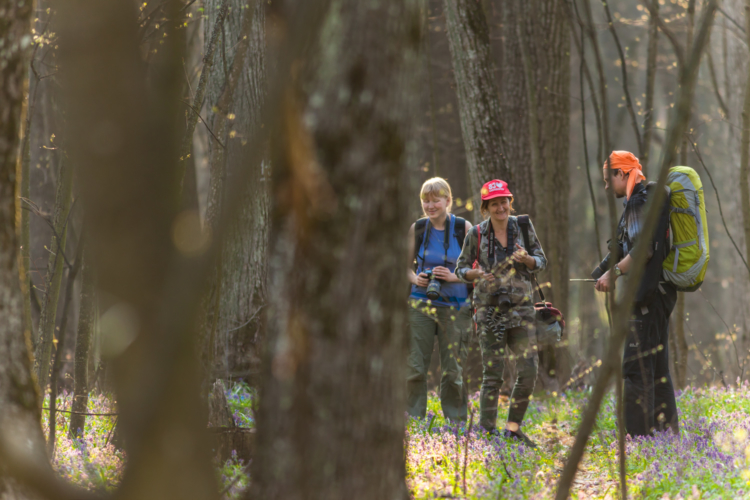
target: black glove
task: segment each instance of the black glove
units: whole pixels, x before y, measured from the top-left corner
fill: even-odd
[[[609,269],[610,263],[610,254],[608,254],[597,267],[592,271],[591,276],[592,278],[597,280]]]

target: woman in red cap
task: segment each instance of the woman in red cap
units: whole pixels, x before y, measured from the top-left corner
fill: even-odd
[[[531,274],[546,268],[546,257],[529,220],[529,249],[525,245],[518,219],[512,215],[513,196],[503,180],[493,180],[483,185],[481,193],[481,213],[487,218],[468,232],[455,272],[458,278],[468,283],[475,283],[474,293],[475,315],[482,352],[483,376],[480,397],[480,424],[492,434],[520,440],[529,446],[536,446],[520,429],[535,383],[538,365],[536,342],[535,315]],[[502,433],[496,427],[499,394],[503,381],[504,356],[506,347],[517,361],[518,376],[512,393],[507,423]]]

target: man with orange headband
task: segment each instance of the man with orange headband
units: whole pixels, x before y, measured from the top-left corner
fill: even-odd
[[[625,197],[624,209],[617,228],[617,243],[610,246],[610,253],[591,275],[597,280],[595,287],[600,292],[614,291],[614,284],[621,277],[626,277],[632,266],[635,247],[646,244],[648,259],[634,303],[630,332],[626,341],[623,362],[625,425],[628,434],[646,436],[657,430],[669,429],[678,434],[678,417],[674,391],[669,371],[668,338],[669,317],[676,303],[676,288],[669,283],[662,282],[662,264],[669,251],[669,195],[662,208],[656,230],[651,237],[641,234],[646,214],[645,207],[649,197],[656,187],[656,183],[647,183],[638,159],[631,152],[614,150],[603,167],[605,188],[619,198]]]

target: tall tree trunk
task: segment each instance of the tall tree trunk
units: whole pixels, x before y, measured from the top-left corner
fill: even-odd
[[[534,179],[543,180],[544,172],[541,158],[539,142],[540,138],[537,91],[537,84],[532,65],[529,42],[526,35],[526,14],[523,0],[517,0],[515,4],[517,17],[515,27],[518,40],[518,47],[521,57],[523,72],[523,78],[526,90],[527,109],[528,136],[530,145],[529,152],[531,160],[531,173]],[[535,214],[545,214],[545,196],[533,197],[537,202],[533,210]]]
[[[466,152],[472,196],[476,196],[484,183],[495,178],[499,178],[509,182],[513,180],[505,156],[499,97],[490,50],[489,32],[486,18],[481,3],[473,0],[444,0],[444,8],[458,96],[462,130]]]
[[[687,373],[688,347],[685,332],[685,294],[679,291],[674,313],[675,323],[674,335],[677,351],[672,354],[675,360],[675,374],[677,378],[676,383],[678,388],[683,389],[686,387],[687,379]],[[670,348],[674,347],[670,345]]]
[[[308,108],[304,108],[294,90],[286,90],[283,131],[274,135],[282,142],[274,147],[274,199],[271,270],[272,324],[269,329],[258,420],[257,458],[253,462],[253,489],[257,499],[405,499],[404,429],[406,332],[405,241],[409,220],[405,217],[410,190],[407,165],[410,130],[410,74],[418,64],[420,22],[417,2],[391,0],[374,3],[351,0],[334,2],[322,32],[321,51],[307,70],[313,74]],[[293,34],[300,20],[288,27]]]
[[[549,262],[548,270],[542,274],[540,282],[551,281],[551,290],[544,292],[562,311],[568,311],[568,235],[569,227],[568,206],[570,191],[569,172],[570,74],[570,29],[564,0],[531,0],[527,2],[503,2],[504,21],[503,30],[503,84],[501,89],[505,106],[503,115],[508,157],[513,171],[513,191],[516,196],[515,204],[519,211],[529,213],[532,217]],[[567,356],[560,356],[559,349],[545,348],[541,355],[542,372],[546,377],[555,376],[559,381],[567,379]],[[532,100],[536,100],[536,109],[531,109]],[[533,130],[539,135],[533,139]],[[533,81],[527,82],[529,74]]]
[[[19,275],[23,299],[23,313],[24,329],[34,331],[31,309],[30,260],[30,210],[21,208],[20,213],[20,244],[21,258],[19,264]],[[30,149],[31,117],[34,113],[30,89],[25,104],[26,119],[23,130],[20,171],[20,196],[22,200],[30,200]],[[35,93],[39,84],[38,80],[35,85]],[[22,208],[24,201],[21,201]]]
[[[210,33],[206,33],[205,53],[203,59],[203,65],[193,101],[190,107],[186,112],[187,121],[186,128],[181,144],[180,151],[178,178],[181,186],[180,191],[181,196],[186,196],[186,189],[189,185],[190,181],[186,184],[186,175],[190,174],[188,159],[192,157],[193,147],[193,135],[203,107],[208,81],[214,61],[214,57],[220,34],[224,26],[224,22],[229,8],[229,0],[222,0],[216,18],[213,23]],[[208,15],[215,11],[211,8]]]
[[[57,317],[57,311],[64,268],[66,264],[66,250],[67,232],[72,196],[72,184],[73,180],[72,169],[64,150],[61,156],[61,163],[56,194],[52,225],[53,233],[50,245],[48,249],[49,254],[42,305],[42,310],[39,325],[39,332],[35,349],[35,369],[41,392],[45,393],[49,377],[51,356]]]
[[[741,158],[739,177],[743,223],[746,251],[746,258],[750,259],[750,63],[747,65],[748,71],[742,115]],[[746,31],[748,38],[748,43],[750,43],[750,0],[745,0],[745,13]]]
[[[60,374],[62,367],[66,349],[67,331],[67,326],[70,308],[73,300],[75,282],[82,262],[81,258],[83,247],[79,239],[77,244],[75,261],[73,263],[66,280],[66,286],[61,320],[58,329],[58,341],[55,347],[55,353],[50,376],[49,419],[50,424],[48,432],[47,447],[48,453],[50,457],[54,457],[54,453],[56,444],[56,432],[57,402]]]
[[[242,207],[236,216],[234,225],[224,241],[216,279],[209,302],[211,309],[206,323],[207,352],[213,353],[209,368],[213,374],[212,378],[221,377],[228,378],[253,376],[257,374],[260,354],[257,349],[264,335],[264,311],[267,299],[266,282],[269,206],[268,185],[270,169],[268,162],[264,162],[252,174]],[[222,168],[212,169],[211,189],[207,219],[210,225],[221,209],[221,193],[225,188],[224,181],[231,184],[241,169],[246,168],[247,140],[260,130],[260,110],[266,94],[265,51],[265,2],[257,1],[246,8],[243,0],[229,0],[230,11],[224,23],[224,36],[227,42],[218,47],[218,59],[231,62],[230,74],[235,64],[239,65],[238,77],[229,108],[222,110],[220,103],[231,79],[224,64],[213,64],[207,88],[208,108],[217,110],[210,114],[209,122],[216,123],[222,121],[221,112],[231,114],[223,135],[219,135],[225,146],[220,152],[216,141],[211,141],[211,163],[223,156]],[[220,4],[220,0],[209,0],[209,26]],[[243,27],[243,18],[251,14],[250,23]],[[244,49],[236,41],[244,38],[247,45]]]
[[[177,121],[181,114],[182,48],[178,1],[170,0],[162,4],[167,18],[175,21],[163,25],[148,76],[141,54],[135,5],[129,2],[102,3],[97,0],[64,0],[59,7],[60,60],[69,134],[69,151],[80,181],[80,197],[86,209],[87,260],[96,272],[98,290],[117,301],[103,316],[102,324],[108,324],[101,348],[112,372],[119,413],[118,421],[129,462],[117,494],[121,499],[162,500],[190,498],[200,500],[219,498],[199,396],[199,370],[195,358],[195,296],[205,283],[190,272],[209,266],[194,253],[195,240],[201,241],[199,223],[181,218],[177,208],[179,132]]]
[[[89,391],[89,360],[95,323],[96,300],[93,269],[87,262],[86,257],[85,242],[81,239],[80,245],[84,246],[82,255],[81,268],[81,296],[79,308],[79,314],[74,359],[74,385],[73,398],[71,410],[79,413],[72,413],[69,426],[69,434],[71,438],[82,438],[86,417],[83,413],[87,411],[87,407]]]
[[[670,347],[673,348],[672,356],[674,360],[674,364],[677,387],[684,388],[686,383],[688,354],[688,347],[685,330],[685,298],[684,293],[678,291],[674,319],[674,338],[670,338]],[[687,28],[686,51],[689,51],[692,45],[695,19],[695,0],[689,0],[687,8],[687,12],[688,23]],[[680,151],[680,164],[688,166],[688,140],[686,136],[681,142]],[[693,118],[691,109],[691,115],[689,119]]]
[[[425,106],[424,111],[416,114],[417,120],[420,114],[424,117],[421,123],[417,122],[415,132],[423,131],[422,147],[427,154],[422,155],[422,160],[414,165],[421,169],[415,173],[419,182],[436,174],[449,180],[453,194],[456,199],[452,209],[458,214],[471,219],[474,201],[466,213],[465,201],[470,200],[475,193],[470,181],[463,138],[459,103],[455,85],[455,77],[451,62],[450,43],[446,27],[446,20],[443,7],[444,0],[425,0],[427,10],[425,24],[425,38],[423,46],[428,64],[427,71],[421,70],[421,78],[426,80],[421,89],[421,100]],[[421,216],[421,207],[414,203],[414,218]],[[429,154],[431,146],[435,151],[434,155]]]
[[[526,79],[518,30],[524,28],[520,24],[522,17],[519,13],[517,2],[502,2],[495,0],[496,8],[502,11],[503,21],[499,36],[503,39],[501,59],[502,63],[500,92],[502,106],[503,130],[506,136],[506,150],[507,160],[512,170],[513,181],[512,190],[515,196],[514,206],[518,212],[528,214],[534,222],[536,228],[539,232],[536,194],[541,188],[536,188],[535,184],[543,182],[533,172],[531,139],[529,117],[529,95]],[[532,61],[530,52],[527,57]]]
[[[31,369],[30,331],[22,318],[22,297],[18,271],[18,243],[17,224],[20,220],[19,188],[17,184],[20,172],[17,166],[18,141],[23,121],[22,106],[24,96],[33,2],[5,2],[0,2],[0,38],[4,43],[4,49],[0,53],[0,146],[0,437],[0,462],[3,466],[0,476],[0,496],[6,495],[21,499],[26,498],[5,475],[9,450],[16,446],[22,449],[31,449],[40,460],[44,460],[44,444],[40,424],[39,398]]]

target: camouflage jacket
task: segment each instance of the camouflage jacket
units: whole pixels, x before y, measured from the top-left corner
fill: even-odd
[[[480,280],[475,283],[474,294],[475,307],[479,308],[489,303],[489,296],[500,287],[509,287],[512,302],[516,305],[533,303],[533,290],[531,284],[531,274],[536,273],[546,268],[547,262],[543,249],[537,237],[532,222],[529,228],[529,244],[530,248],[526,248],[516,216],[510,216],[508,224],[508,245],[519,243],[535,259],[536,263],[534,270],[530,270],[523,264],[513,262],[510,258],[502,259],[502,253],[499,242],[495,243],[496,253],[500,258],[496,260],[491,272],[498,278],[493,281]],[[458,259],[455,273],[458,278],[465,282],[470,283],[465,277],[466,272],[470,271],[477,256],[478,232],[481,232],[481,246],[478,265],[486,271],[490,271],[489,246],[490,224],[489,220],[485,220],[471,229],[466,235],[461,254]]]

